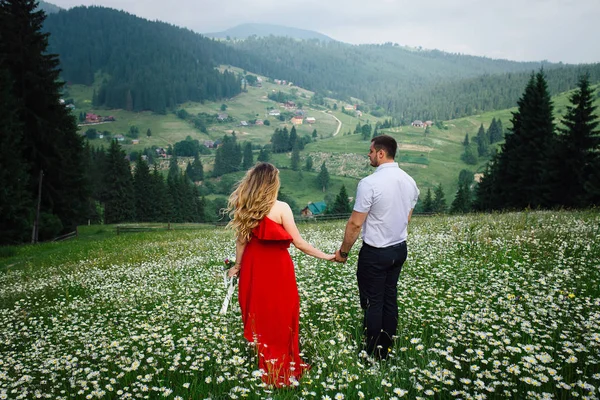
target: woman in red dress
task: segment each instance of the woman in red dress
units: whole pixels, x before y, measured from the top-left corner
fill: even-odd
[[[290,243],[308,255],[327,260],[333,260],[335,255],[325,253],[315,248],[302,238],[295,224],[292,212],[288,204],[277,200],[277,196],[280,185],[279,172],[271,163],[258,163],[255,167],[249,170],[229,198],[228,209],[232,218],[229,224],[236,232],[236,264],[228,272],[229,276],[239,275],[239,300],[244,328],[244,337],[256,346],[260,369],[263,373],[262,378],[265,383],[277,387],[293,385],[309,367],[300,357],[298,338],[299,328],[299,298],[293,263],[288,251]]]

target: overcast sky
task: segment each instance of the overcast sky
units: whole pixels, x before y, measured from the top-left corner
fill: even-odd
[[[79,5],[99,5],[123,10],[147,19],[164,21],[202,33],[221,31],[243,23],[269,23],[317,31],[340,41],[356,44],[393,42],[409,46],[522,61],[548,60],[553,62],[582,63],[600,62],[599,30],[600,16],[600,0],[363,0],[163,0],[48,0],[64,9]]]

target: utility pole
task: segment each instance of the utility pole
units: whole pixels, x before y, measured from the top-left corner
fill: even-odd
[[[32,243],[34,244],[38,242],[39,223],[40,207],[41,201],[42,183],[43,177],[44,175],[43,170],[40,170],[39,180],[38,195],[38,199],[37,206],[36,215],[33,228],[32,237]]]

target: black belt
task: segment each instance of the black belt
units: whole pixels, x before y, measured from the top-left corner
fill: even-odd
[[[406,241],[403,241],[399,243],[390,246],[379,248],[381,247],[378,247],[372,246],[367,243],[363,241],[363,246],[364,246],[375,249],[384,250],[389,249],[398,248],[402,246],[406,246]]]

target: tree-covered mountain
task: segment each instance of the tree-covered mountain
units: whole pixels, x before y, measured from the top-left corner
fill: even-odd
[[[50,33],[50,51],[60,55],[63,79],[75,83],[92,84],[96,73],[101,72],[105,78],[94,99],[95,105],[139,111],[150,110],[161,113],[178,104],[190,100],[194,101],[215,100],[231,97],[241,92],[240,79],[228,71],[221,73],[215,67],[226,55],[237,51],[185,29],[160,22],[151,22],[124,12],[102,7],[78,7],[49,15],[43,27]]]
[[[376,115],[392,115],[403,123],[418,119],[444,120],[515,106],[521,91],[533,71],[544,67],[551,94],[573,89],[582,73],[588,73],[592,84],[600,80],[600,64],[568,65],[543,62],[518,62],[408,48],[390,43],[382,45],[352,45],[334,41],[306,40],[275,36],[261,37],[251,36],[244,40],[212,40],[191,31],[160,22],[152,22],[121,11],[98,7],[78,7],[49,16],[44,27],[50,32],[50,50],[60,55],[63,78],[74,83],[92,84],[97,73],[101,71],[104,80],[94,99],[95,105],[135,110],[151,110],[161,113],[186,101],[216,100],[231,97],[240,92],[239,78],[228,72],[222,73],[215,69],[218,64],[231,65],[272,78],[284,79],[319,94],[355,103],[357,98],[365,103],[360,106]]]
[[[264,75],[288,80],[308,89],[350,101],[351,97],[362,99],[373,107],[381,107],[383,113],[391,114],[406,122],[415,119],[450,119],[490,110],[513,107],[517,100],[532,71],[543,67],[547,72],[551,94],[575,88],[579,75],[589,72],[591,83],[600,80],[600,64],[578,66],[540,62],[518,62],[447,53],[435,50],[429,51],[410,49],[389,43],[384,45],[351,45],[339,42],[299,41],[282,37],[251,38],[244,41],[227,41],[229,45],[255,57],[242,58],[239,66]],[[252,63],[258,58],[269,62]]]
[[[244,23],[220,32],[208,33],[204,33],[205,36],[215,38],[245,39],[251,36],[263,37],[274,36],[287,37],[302,40],[315,39],[326,42],[335,40],[327,36],[315,31],[308,30],[272,24]]]
[[[53,4],[40,0],[38,6],[39,9],[43,10],[46,14],[50,14],[59,12],[59,11],[63,10],[62,8]]]

